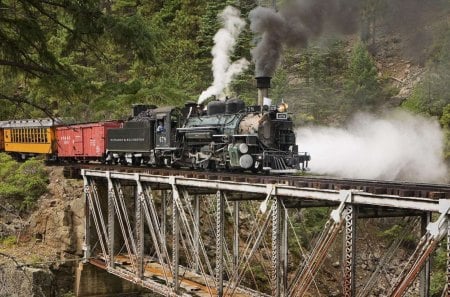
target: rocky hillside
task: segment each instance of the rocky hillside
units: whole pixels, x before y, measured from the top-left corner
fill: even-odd
[[[18,211],[6,204],[2,204],[0,212],[0,296],[61,296],[73,290],[74,278],[74,268],[82,255],[83,224],[84,212],[84,200],[81,192],[82,188],[82,182],[78,180],[70,180],[63,178],[62,167],[48,167],[50,182],[48,186],[48,192],[37,201],[36,208],[30,215]]]

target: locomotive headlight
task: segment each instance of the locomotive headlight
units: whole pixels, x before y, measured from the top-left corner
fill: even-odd
[[[281,103],[277,106],[277,111],[280,112],[286,112],[288,108],[288,104],[283,102]]]
[[[248,145],[244,143],[240,143],[242,144],[239,144],[239,150],[242,154],[246,154],[248,151]]]

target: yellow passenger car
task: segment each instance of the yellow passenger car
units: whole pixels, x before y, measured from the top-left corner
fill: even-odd
[[[54,120],[50,119],[37,119],[33,120],[16,120],[3,122],[2,127],[3,125],[4,151],[15,154],[23,158],[30,155],[38,155],[42,154],[50,156],[54,156],[56,153],[56,148],[55,127],[58,123]]]

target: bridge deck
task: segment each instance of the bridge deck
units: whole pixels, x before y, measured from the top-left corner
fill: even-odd
[[[141,285],[162,294],[170,294],[171,286],[173,282],[173,278],[169,268],[167,266],[163,268],[161,264],[156,259],[146,256],[144,260],[144,273],[142,279],[136,279],[129,257],[121,254],[114,257],[115,268],[109,268],[103,256],[99,255],[98,257],[89,259],[89,263],[94,265],[99,268],[103,269],[120,277]],[[214,287],[208,287],[205,280],[202,276],[187,268],[180,266],[179,271],[179,281],[180,293],[185,296],[205,297],[218,296],[217,291]],[[239,287],[237,292],[234,292],[232,296],[238,297],[261,296],[269,296],[249,289],[248,292],[245,288]],[[214,279],[209,277],[207,280],[210,286],[214,284]],[[227,286],[225,282],[224,289],[226,290]],[[166,276],[164,271],[166,271]]]

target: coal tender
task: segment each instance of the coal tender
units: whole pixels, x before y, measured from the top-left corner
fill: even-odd
[[[241,99],[231,99],[224,101],[213,101],[208,104],[206,110],[201,106],[194,104],[188,104],[182,109],[169,107],[161,108],[138,106],[134,107],[134,117],[120,129],[110,129],[108,135],[108,147],[107,158],[109,162],[138,165],[143,164],[159,166],[198,168],[212,170],[217,169],[235,171],[269,171],[273,173],[290,173],[306,169],[310,156],[306,153],[299,153],[293,129],[293,123],[287,109],[287,103],[272,105],[267,100],[270,83],[270,77],[258,77],[257,81],[258,93],[258,105],[246,106]]]

